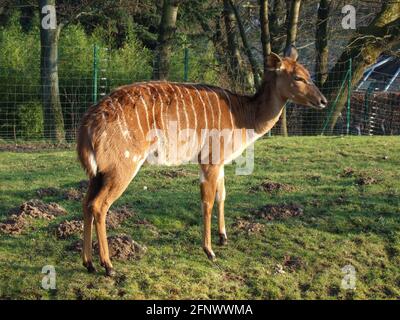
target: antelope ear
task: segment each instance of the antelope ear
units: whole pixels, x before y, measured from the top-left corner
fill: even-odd
[[[298,57],[298,52],[295,46],[291,45],[290,45],[286,47],[284,51],[284,56],[289,58],[295,61],[297,61]]]
[[[282,60],[280,56],[272,52],[267,56],[267,61],[266,66],[267,64],[267,70],[273,71],[277,71],[281,70],[282,66]]]

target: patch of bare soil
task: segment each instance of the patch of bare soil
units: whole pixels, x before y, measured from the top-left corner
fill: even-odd
[[[194,175],[193,173],[188,171],[183,168],[178,168],[180,169],[164,169],[159,171],[158,173],[163,176],[169,178],[185,177]]]
[[[56,234],[57,238],[61,239],[65,239],[72,235],[83,232],[83,221],[79,220],[73,220],[69,221],[65,221],[59,224],[56,229]]]
[[[146,253],[147,249],[145,246],[141,245],[126,235],[116,235],[108,237],[109,253],[112,259],[120,260],[139,259]],[[83,244],[82,240],[78,240],[71,245],[68,249],[72,251],[81,252]],[[98,254],[98,242],[96,241],[93,245],[94,251]]]
[[[0,144],[0,151],[21,152],[36,152],[42,150],[63,149],[70,149],[71,147],[72,146],[67,143],[56,144],[42,143],[28,144],[23,143],[25,144]]]
[[[262,232],[264,229],[264,225],[260,223],[254,222],[248,220],[242,219],[237,219],[235,223],[233,224],[234,228],[238,229],[239,230],[244,231],[249,234],[256,234]]]
[[[136,241],[132,240],[129,236],[125,235],[117,235],[108,237],[108,241],[110,254],[110,257],[119,260],[126,260],[134,258],[137,259],[142,257],[144,253],[146,253],[147,249],[145,246],[139,245]],[[98,252],[98,245],[99,244],[95,243],[94,248]]]
[[[255,214],[260,218],[267,219],[265,220],[271,221],[277,219],[287,219],[289,218],[303,215],[303,210],[301,206],[294,204],[286,205],[282,204],[284,205],[266,205],[254,211]]]
[[[82,192],[86,192],[88,188],[89,184],[89,181],[87,180],[81,180],[78,184],[78,190],[80,190]]]
[[[5,233],[10,234],[20,234],[26,228],[29,223],[29,219],[44,219],[49,220],[53,219],[58,216],[67,214],[67,211],[56,203],[45,203],[38,199],[34,199],[23,203],[21,206],[10,210],[11,215],[4,223],[0,223],[0,230]]]
[[[112,228],[116,228],[120,226],[125,220],[132,217],[136,215],[132,210],[125,206],[122,206],[124,207],[113,209],[115,210],[109,210],[108,215],[107,213],[106,221],[107,227]]]
[[[24,216],[12,215],[12,216],[2,223],[0,223],[0,229],[3,233],[11,235],[16,235],[21,234],[27,225],[28,224],[25,217]]]
[[[40,198],[46,197],[49,196],[58,196],[60,194],[60,190],[58,188],[50,187],[48,188],[41,188],[36,191],[37,196]]]
[[[36,193],[40,199],[45,197],[52,196],[62,197],[63,199],[76,201],[80,201],[84,198],[85,192],[84,188],[83,188],[79,186],[76,190],[75,188],[70,188],[66,190],[64,190],[57,188],[52,187],[46,188],[41,188],[36,191]]]
[[[106,224],[107,228],[114,229],[118,228],[125,220],[131,217],[135,216],[135,213],[131,211],[128,207],[124,206],[123,207],[114,209],[115,210],[110,210],[107,214],[106,220]],[[61,239],[65,239],[73,235],[78,234],[82,234],[83,230],[83,220],[68,220],[60,223],[56,228],[56,234],[57,238]]]
[[[67,200],[80,201],[84,198],[85,194],[84,192],[79,189],[69,188],[71,189],[66,190],[63,194],[63,198]]]
[[[378,182],[375,178],[368,176],[361,176],[363,177],[359,177],[356,181],[357,185],[361,186],[370,185],[378,183]]]
[[[270,193],[277,192],[289,192],[294,190],[294,187],[290,185],[277,182],[267,181],[263,181],[260,185],[256,186],[250,188],[250,192],[255,192],[262,191]]]
[[[285,255],[283,261],[282,265],[291,271],[294,271],[299,269],[303,267],[304,265],[304,264],[303,260],[299,257],[292,256],[288,255]]]
[[[340,175],[342,177],[350,177],[354,176],[355,172],[355,170],[353,168],[349,167],[347,167],[347,169],[346,167]]]

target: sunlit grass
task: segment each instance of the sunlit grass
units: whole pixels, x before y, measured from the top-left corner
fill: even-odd
[[[77,239],[59,240],[49,230],[66,217],[34,223],[35,230],[18,236],[0,235],[0,298],[51,299],[168,299],[303,299],[363,299],[367,298],[400,299],[399,253],[400,249],[400,139],[396,137],[305,137],[265,139],[256,143],[254,173],[249,176],[235,176],[233,166],[226,167],[226,216],[229,244],[225,247],[217,246],[217,233],[215,216],[213,222],[213,246],[218,260],[214,263],[208,261],[201,248],[201,221],[197,167],[193,165],[184,167],[185,175],[174,178],[167,177],[161,170],[174,170],[177,168],[144,167],[115,206],[131,204],[141,219],[145,218],[157,228],[156,234],[144,226],[138,226],[128,219],[118,230],[110,230],[109,234],[125,233],[148,248],[148,252],[141,260],[124,262],[114,261],[118,276],[114,279],[105,278],[96,258],[97,274],[87,274],[82,266],[79,254],[65,250],[67,246]],[[10,208],[36,196],[36,189],[46,187],[70,188],[86,177],[77,162],[74,150],[49,151],[19,153],[0,152],[0,217],[4,220]],[[281,221],[256,221],[266,226],[262,232],[251,235],[232,226],[237,218],[248,217],[252,210],[266,204],[284,204],[295,203],[304,207],[304,215]],[[57,291],[48,291],[41,289],[42,267],[49,264],[55,265],[57,273]],[[248,191],[267,179],[293,186],[293,191],[272,193]],[[44,201],[56,201],[69,211],[68,219],[81,217],[81,203],[48,196]],[[345,290],[340,287],[344,275],[341,270],[347,264],[356,268],[356,290]],[[293,269],[283,266],[283,273],[277,273],[278,265],[283,265],[285,256],[300,258],[301,264]],[[356,183],[360,176],[373,177],[378,183],[362,186]],[[354,175],[343,176],[344,168],[353,168]]]

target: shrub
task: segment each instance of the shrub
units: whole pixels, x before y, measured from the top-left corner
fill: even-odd
[[[21,138],[26,139],[41,139],[43,134],[43,115],[42,106],[40,102],[35,101],[31,102],[25,104],[19,105],[17,113],[18,125],[19,129],[18,132]]]

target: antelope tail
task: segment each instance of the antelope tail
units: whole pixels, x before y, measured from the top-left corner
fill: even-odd
[[[84,123],[85,117],[81,125],[80,125],[77,137],[77,149],[78,157],[83,167],[87,173],[90,178],[96,177],[98,167],[97,165],[94,148],[93,147],[91,134],[89,125]]]

